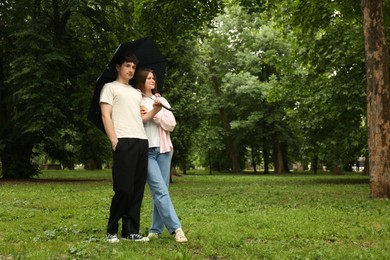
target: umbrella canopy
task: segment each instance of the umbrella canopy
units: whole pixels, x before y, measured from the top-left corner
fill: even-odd
[[[117,76],[115,65],[120,58],[129,53],[135,54],[139,62],[136,70],[142,68],[149,68],[154,70],[156,74],[157,80],[158,92],[162,94],[162,88],[165,74],[166,58],[161,53],[152,36],[148,36],[137,40],[120,44],[116,50],[111,60],[97,80],[88,115],[88,119],[102,131],[105,132],[101,117],[100,102],[100,93],[104,85],[115,80]]]

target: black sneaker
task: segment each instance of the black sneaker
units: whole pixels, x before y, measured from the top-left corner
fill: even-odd
[[[138,234],[131,234],[129,235],[123,237],[123,238],[131,241],[135,241],[148,242],[149,240],[149,238],[148,237],[144,237]]]

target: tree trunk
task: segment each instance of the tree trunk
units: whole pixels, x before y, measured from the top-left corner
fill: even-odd
[[[267,139],[264,135],[263,140],[263,154],[264,170],[264,174],[269,174],[269,151],[267,143]]]
[[[369,163],[370,185],[370,195],[375,198],[378,197],[385,197],[390,198],[390,93],[389,78],[388,49],[386,41],[383,12],[383,0],[362,0],[363,26],[366,64],[367,90],[367,104],[368,136]]]
[[[176,168],[171,165],[170,172],[170,181],[168,182],[173,183],[173,176],[179,176],[181,175],[177,172]]]
[[[257,173],[256,165],[255,152],[254,152],[255,150],[253,146],[251,146],[251,161],[254,173]]]
[[[281,150],[280,144],[277,139],[276,134],[273,134],[272,137],[273,150],[274,158],[274,173],[282,173],[283,171],[283,162]]]
[[[55,41],[53,42],[57,45],[61,44],[64,33],[66,26],[67,23],[71,15],[71,10],[69,6],[69,1],[61,1],[61,5],[63,5],[63,9],[66,10],[61,14],[60,0],[52,0],[53,14],[53,25],[54,37]]]
[[[312,160],[312,169],[314,174],[317,174],[318,172],[318,155],[316,155]]]
[[[367,153],[365,157],[364,167],[363,174],[369,176],[369,171],[370,173],[369,168],[369,158]]]
[[[184,158],[183,157],[182,164],[182,171],[185,176],[187,173],[187,160]]]
[[[36,0],[34,1],[33,10],[33,17],[34,19],[38,19],[40,17],[41,13],[41,2],[40,0]]]
[[[220,112],[224,129],[225,129],[227,145],[232,164],[232,172],[237,173],[241,171],[239,162],[232,135],[230,125],[228,119],[227,114],[224,108],[220,108]]]
[[[0,129],[0,140],[5,140],[6,133],[5,129],[5,125],[9,123],[8,122],[6,108],[5,98],[7,93],[6,92],[5,83],[4,85],[5,77],[3,71],[4,66],[4,62],[3,57],[0,57],[0,120],[1,124]],[[4,40],[1,37],[0,41]]]
[[[2,171],[2,179],[27,179],[39,174],[39,170],[38,165],[33,164],[31,160],[32,158],[32,149],[33,145],[25,143],[20,140],[13,139],[12,142],[6,143],[5,148],[1,153]],[[17,160],[14,159],[17,158]]]
[[[282,152],[282,156],[284,172],[286,173],[290,173],[288,158],[288,148],[286,144],[287,143],[283,143],[281,144]]]
[[[231,130],[226,111],[223,107],[220,107],[220,113],[222,121],[226,136],[227,146],[232,164],[232,172],[237,173],[241,171],[239,162],[232,135]],[[214,70],[213,66],[211,66],[210,69],[212,75],[211,78],[211,83],[217,97],[221,97],[221,92],[219,86],[218,81],[216,77],[213,72]]]
[[[339,166],[337,165],[333,165],[332,172],[333,173],[336,175],[341,175],[341,170]]]
[[[10,135],[11,131],[9,125],[11,125],[7,108],[5,97],[11,95],[6,92],[10,90],[5,87],[4,82],[5,78],[3,70],[3,56],[0,59],[1,64],[0,71],[0,117],[1,121],[0,130],[0,138],[4,147],[0,151],[1,166],[0,169],[0,178],[7,179],[31,178],[39,173],[39,169],[38,166],[33,164],[31,159],[33,154],[32,150],[33,146],[32,142],[28,143],[28,141],[12,137]]]
[[[285,160],[283,154],[283,150],[282,145],[279,141],[279,139],[277,133],[273,133],[272,136],[273,149],[274,157],[274,172],[277,173],[287,173],[288,171],[289,170],[285,168]]]
[[[102,161],[97,158],[90,158],[90,160],[89,158],[85,164],[85,167],[83,167],[87,170],[101,170],[103,168],[102,165],[103,164]]]

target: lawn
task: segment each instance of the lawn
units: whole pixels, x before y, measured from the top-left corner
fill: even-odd
[[[369,199],[369,178],[358,173],[338,175],[323,173],[317,175],[300,173],[283,175],[225,174],[206,175],[192,172],[182,177],[175,177],[170,189],[173,202],[189,241],[179,245],[166,231],[161,238],[147,243],[123,241],[111,245],[104,240],[110,202],[112,194],[111,171],[67,171],[44,171],[40,178],[30,181],[0,181],[0,259],[271,259],[390,259],[390,208],[389,199]],[[146,233],[151,221],[151,193],[146,187],[141,219],[142,232]]]

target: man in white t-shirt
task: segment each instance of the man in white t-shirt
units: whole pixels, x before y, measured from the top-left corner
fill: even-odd
[[[107,242],[119,242],[118,235],[117,236],[119,220],[122,219],[122,238],[137,241],[148,241],[148,237],[144,237],[139,234],[140,226],[140,210],[143,198],[147,174],[148,158],[148,140],[144,128],[140,112],[142,97],[141,92],[130,85],[129,81],[134,75],[138,59],[133,55],[125,55],[116,63],[117,76],[116,80],[105,84],[102,89],[100,95],[100,106],[102,115],[102,119],[105,131],[111,143],[113,152],[113,165],[112,172],[114,196],[113,196],[110,208],[110,215],[107,228]],[[152,118],[162,108],[157,103],[144,119]]]

